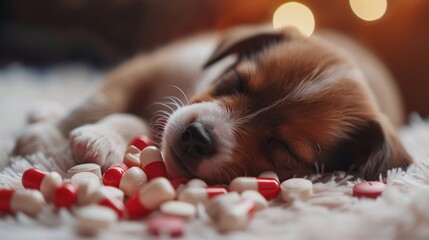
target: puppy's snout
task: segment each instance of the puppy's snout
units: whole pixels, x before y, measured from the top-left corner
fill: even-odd
[[[182,133],[181,137],[180,146],[182,150],[181,152],[183,157],[194,158],[202,157],[207,156],[213,153],[214,149],[213,140],[205,126],[199,122],[194,122],[189,125],[186,130]]]

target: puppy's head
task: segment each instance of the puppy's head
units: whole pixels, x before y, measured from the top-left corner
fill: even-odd
[[[323,167],[325,171],[342,170],[352,170],[368,179],[376,178],[380,172],[388,168],[406,166],[410,161],[397,139],[389,123],[380,112],[360,72],[348,58],[316,37],[306,38],[294,29],[284,29],[280,31],[269,30],[264,28],[240,28],[227,33],[205,67],[211,68],[224,58],[230,55],[238,56],[235,61],[231,64],[192,98],[189,105],[175,111],[168,120],[163,137],[162,148],[169,171],[174,177],[195,176],[202,178],[209,182],[227,182],[235,177],[245,175],[254,176],[265,170],[273,170],[283,179],[294,176],[317,172]]]

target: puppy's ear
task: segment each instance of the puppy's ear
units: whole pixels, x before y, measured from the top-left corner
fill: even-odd
[[[264,26],[259,27],[241,27],[232,29],[224,34],[226,35],[221,37],[222,39],[220,43],[211,56],[208,61],[204,64],[203,69],[227,56],[234,53],[238,53],[240,57],[241,56],[248,54],[254,53],[267,46],[271,44],[276,43],[283,40],[286,36],[283,31],[273,29],[272,27]]]
[[[384,173],[391,168],[404,168],[404,169],[412,163],[410,156],[406,152],[399,141],[393,130],[388,128],[384,129],[380,123],[371,120],[361,124],[357,129],[349,135],[349,139],[340,144],[335,158],[335,162],[331,162],[330,165],[331,170],[341,169],[344,170],[349,170],[351,167],[353,172],[357,171],[357,175],[367,180],[377,180],[379,175]]]

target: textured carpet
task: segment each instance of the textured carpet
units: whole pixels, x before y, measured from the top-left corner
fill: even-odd
[[[420,161],[412,165],[407,171],[391,170],[388,175],[388,187],[381,197],[376,200],[358,199],[351,196],[351,188],[355,182],[352,177],[342,173],[308,176],[314,183],[314,195],[307,201],[298,201],[288,204],[284,203],[279,199],[272,201],[269,208],[257,213],[246,231],[240,231],[227,234],[220,234],[206,215],[202,206],[200,206],[199,217],[187,224],[184,238],[193,239],[330,239],[429,239],[429,122],[421,119],[417,116],[412,116],[410,123],[400,131],[400,138],[412,156]],[[24,158],[9,159],[8,154],[12,146],[14,136],[25,125],[25,115],[41,101],[45,107],[48,101],[54,101],[64,105],[70,104],[76,96],[86,94],[92,89],[103,74],[82,66],[72,66],[58,67],[44,71],[37,71],[14,65],[0,71],[0,170],[0,187],[20,188],[20,173],[31,165],[46,170],[53,170],[63,173],[71,166],[69,153],[65,152],[51,159],[39,154]],[[74,230],[75,220],[71,214],[64,210],[55,213],[48,205],[35,220],[22,214],[0,217],[0,239],[80,239]],[[93,239],[143,239],[150,238],[143,221],[121,221]]]

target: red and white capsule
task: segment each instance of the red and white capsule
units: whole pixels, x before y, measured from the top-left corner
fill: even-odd
[[[50,172],[48,173],[34,168],[30,168],[23,173],[21,181],[24,188],[29,189],[35,189],[40,191],[48,202],[51,200],[53,193],[62,183],[62,177],[56,172]]]
[[[275,179],[279,184],[280,182],[278,175],[273,171],[265,171],[261,173],[260,173],[258,177],[259,178],[264,178]]]
[[[128,166],[122,163],[118,163],[113,165],[106,170],[103,175],[102,181],[104,185],[111,186],[118,188],[121,180],[123,176],[128,169]]]
[[[141,151],[136,147],[132,145],[130,145],[127,149],[124,155],[123,163],[129,167],[135,167],[135,166],[139,167],[140,165],[140,161],[139,156]]]
[[[136,195],[128,200],[126,204],[126,208],[129,218],[136,219],[148,214],[153,210],[157,209],[161,204],[167,201],[174,200],[176,193],[172,185],[167,179],[163,178],[156,178],[143,187]]]
[[[0,189],[0,212],[9,214],[11,213],[22,212],[30,216],[35,217],[42,209],[45,204],[45,200],[43,196],[40,191],[34,190],[20,190],[20,191],[12,189]]]
[[[130,197],[135,195],[148,181],[147,175],[145,173],[141,168],[137,167],[130,167],[125,173],[122,177],[122,178],[119,185],[119,189],[120,189],[124,192],[126,196]]]
[[[229,188],[230,191],[236,191],[240,193],[246,190],[252,190],[257,191],[262,195],[268,200],[272,199],[278,196],[280,192],[280,188],[279,184],[275,179],[269,178],[242,177],[238,177],[231,181]]]
[[[207,204],[210,199],[218,195],[224,194],[228,193],[226,189],[221,187],[208,187],[204,188],[196,187],[188,187],[183,190],[179,193],[178,200],[181,201],[187,202],[193,204],[197,204],[198,202],[202,202],[203,204]]]
[[[161,152],[157,147],[153,146],[150,146],[143,149],[140,154],[140,160],[141,164],[140,166],[146,174],[148,177],[149,181],[155,178],[160,177],[168,178],[168,176],[166,168]]]
[[[69,208],[76,203],[77,203],[77,190],[78,190],[77,186],[76,186],[70,182],[65,182],[58,188],[54,191],[53,197],[52,201],[56,207],[61,208]]]
[[[91,203],[110,208],[111,209],[115,211],[118,216],[118,218],[120,218],[124,215],[125,207],[123,201],[113,194],[110,189],[105,187],[102,187],[95,191],[91,197]]]
[[[134,146],[140,150],[142,150],[147,147],[150,146],[152,146],[152,142],[148,136],[144,135],[140,135],[136,137],[135,137],[129,145]]]
[[[223,232],[226,232],[245,229],[248,225],[254,214],[256,210],[255,204],[253,200],[249,199],[243,199],[233,205],[224,212],[221,213],[217,222],[218,229]]]

